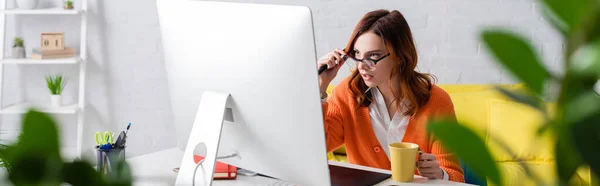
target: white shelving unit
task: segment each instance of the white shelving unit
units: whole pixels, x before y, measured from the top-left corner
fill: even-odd
[[[81,158],[82,148],[82,138],[85,107],[86,62],[87,56],[86,50],[87,42],[87,0],[81,0],[80,9],[66,10],[61,7],[57,8],[41,9],[30,9],[6,8],[7,5],[6,0],[0,0],[0,24],[2,28],[0,32],[0,114],[22,114],[32,107],[44,112],[51,114],[77,114],[77,141],[76,148],[65,148],[61,149],[65,158]],[[80,16],[81,20],[81,32],[79,56],[70,58],[56,59],[47,59],[41,60],[28,58],[24,59],[17,59],[5,56],[6,28],[6,16],[18,16],[21,15],[37,15],[41,16],[64,15]],[[79,79],[78,102],[71,105],[65,105],[59,108],[52,107],[49,101],[45,103],[27,102],[11,104],[7,106],[3,106],[3,94],[2,85],[4,85],[4,65],[62,65],[66,64],[79,65]]]
[[[75,64],[79,63],[83,60],[82,59],[78,57],[73,57],[71,58],[51,59],[37,60],[39,59],[25,59],[5,58],[1,60],[0,59],[0,63],[7,64]]]
[[[61,8],[52,8],[50,9],[3,9],[1,13],[4,14],[10,14],[31,15],[75,15],[80,13],[83,11],[74,9],[72,10],[65,10]]]

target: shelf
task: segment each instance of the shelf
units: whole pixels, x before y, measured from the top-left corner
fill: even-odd
[[[50,103],[45,104],[27,103],[17,103],[19,104],[14,104],[1,109],[0,114],[22,114],[27,112],[30,108],[34,108],[41,112],[43,112],[53,114],[73,114],[77,113],[78,109],[78,105],[77,104],[65,105],[61,107],[55,108],[48,104]]]
[[[62,8],[49,8],[45,9],[12,9],[0,10],[0,13],[5,14],[10,14],[29,15],[75,15],[79,14],[82,10],[71,9],[73,10],[66,10]]]
[[[77,57],[73,57],[69,58],[51,59],[42,59],[20,58],[6,58],[2,60],[1,59],[1,63],[6,64],[76,64],[80,62],[81,62],[81,58]]]

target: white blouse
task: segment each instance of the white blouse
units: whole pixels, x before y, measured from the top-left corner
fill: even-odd
[[[401,114],[408,108],[404,107],[400,109],[394,114],[393,118],[390,118],[388,112],[383,96],[376,86],[375,87],[370,89],[373,96],[373,100],[369,106],[369,112],[372,125],[374,131],[377,138],[384,150],[389,160],[389,148],[386,148],[389,144],[397,142],[401,142],[404,135],[406,131],[410,118],[409,116]],[[445,170],[442,169],[444,174],[443,177],[444,180],[448,180],[448,175]]]

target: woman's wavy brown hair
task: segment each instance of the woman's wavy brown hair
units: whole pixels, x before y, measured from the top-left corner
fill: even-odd
[[[410,28],[403,15],[399,11],[378,10],[367,13],[357,24],[347,45],[345,52],[350,55],[354,55],[354,47],[357,38],[363,34],[370,31],[382,38],[383,41],[390,53],[390,59],[395,59],[398,63],[392,70],[389,83],[392,90],[398,90],[392,87],[399,88],[399,94],[393,92],[397,108],[402,108],[402,103],[407,109],[404,114],[411,116],[415,114],[429,99],[432,86],[433,76],[429,74],[421,73],[415,71],[418,60],[418,56]],[[370,105],[372,98],[371,92],[366,92],[368,88],[357,70],[353,70],[350,81],[349,86],[357,104],[357,108]],[[395,78],[399,84],[395,86],[391,80]],[[401,99],[405,99],[409,102],[406,103]]]

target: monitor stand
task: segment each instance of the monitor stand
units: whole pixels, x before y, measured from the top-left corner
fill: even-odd
[[[201,98],[197,112],[191,131],[177,177],[175,185],[212,185],[215,167],[219,146],[223,123],[224,120],[228,120],[233,121],[231,109],[225,107],[230,97],[229,93],[216,92],[212,91],[205,91]],[[201,149],[206,153],[203,161],[197,164],[193,162],[194,151],[199,144]],[[203,179],[195,179],[202,176],[197,175],[202,175]]]

